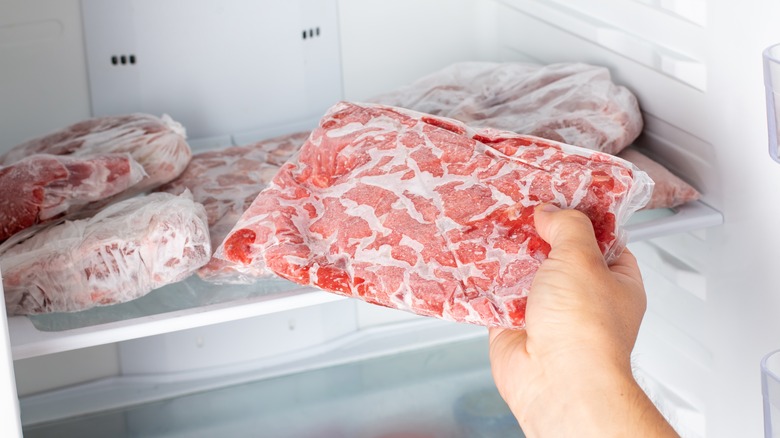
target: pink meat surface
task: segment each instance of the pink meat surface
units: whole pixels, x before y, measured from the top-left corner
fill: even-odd
[[[459,122],[397,108],[341,102],[330,109],[294,159],[285,164],[266,189],[260,193],[215,255],[255,270],[258,275],[269,270],[292,281],[391,307],[451,320],[492,326],[523,327],[526,297],[532,278],[550,248],[536,233],[533,224],[533,208],[544,201],[583,211],[592,219],[600,247],[609,260],[622,250],[624,241],[618,225],[646,202],[653,185],[645,174],[623,160],[601,153],[525,135],[489,129],[474,130]]]
[[[212,247],[216,249],[236,224],[238,220],[255,199],[261,190],[265,188],[283,164],[296,152],[309,136],[309,132],[301,132],[268,139],[245,145],[210,151],[194,155],[184,172],[175,180],[162,186],[158,190],[178,195],[187,190],[191,192],[195,201],[204,205],[208,218]],[[198,270],[198,275],[204,280],[216,283],[231,283],[236,284],[253,282],[255,278],[244,275],[236,264],[219,259],[212,258],[208,264]]]
[[[672,208],[693,201],[698,200],[701,196],[699,192],[692,186],[674,174],[661,164],[655,161],[635,148],[631,147],[622,151],[618,156],[630,162],[648,174],[655,184],[651,200],[645,205],[644,209],[665,208]]]
[[[140,181],[145,175],[142,167],[128,154],[119,154],[97,155],[93,157],[69,157],[40,154],[31,156],[5,167],[0,167],[0,242],[23,229],[67,215],[75,214],[80,208],[89,203],[107,198],[122,192]]]
[[[176,178],[185,168],[191,158],[191,151],[185,139],[185,131],[183,127],[166,115],[161,118],[146,114],[138,114],[98,117],[80,122],[16,146],[0,158],[0,164],[7,165],[12,164],[34,154],[64,155],[82,157],[111,153],[130,153],[133,159],[142,165],[147,175],[143,180],[124,193],[125,197],[151,189]]]
[[[434,115],[457,119],[473,127],[488,127],[541,137],[608,153],[615,154],[630,144],[641,133],[643,121],[637,100],[628,89],[613,83],[609,70],[603,67],[579,63],[549,64],[468,62],[454,64],[424,77],[407,86],[373,97],[372,102],[406,108]]]
[[[53,312],[72,312],[129,301],[140,297],[154,289],[183,279],[194,272],[209,260],[211,251],[205,214],[202,206],[192,201],[188,194],[175,196],[164,192],[136,197],[108,206],[94,217],[21,232],[0,246],[0,270],[3,274],[6,309],[9,314],[35,314]]]

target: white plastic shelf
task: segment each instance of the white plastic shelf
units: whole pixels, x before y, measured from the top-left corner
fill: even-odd
[[[663,209],[643,210],[636,213],[632,216],[625,227],[630,242],[646,240],[658,237],[702,229],[722,224],[724,219],[720,212],[700,201],[694,201],[672,209]]]
[[[15,316],[8,319],[13,359],[21,359],[182,330],[284,311],[344,299],[344,297],[312,288],[304,288],[282,280],[270,280],[249,286],[215,286],[202,282],[194,276],[185,281],[159,289],[140,299],[132,302],[73,314],[61,314],[32,317]],[[630,241],[637,241],[719,225],[724,221],[721,213],[701,202],[693,202],[678,208],[641,211],[634,215],[626,226]]]
[[[112,321],[93,325],[83,324],[79,327],[62,330],[42,330],[33,323],[33,319],[21,315],[8,318],[12,354],[15,360],[144,337],[231,321],[325,303],[346,298],[338,295],[311,288],[299,287],[288,291],[252,295],[227,301],[123,319],[119,316]],[[72,315],[60,314],[52,317],[67,320]],[[148,296],[150,300],[156,298],[153,294],[164,292],[164,288],[153,292]],[[91,310],[98,314],[102,311],[109,312],[109,308]],[[176,286],[186,285],[195,279],[193,277]]]

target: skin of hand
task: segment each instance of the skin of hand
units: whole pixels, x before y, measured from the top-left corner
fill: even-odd
[[[633,378],[630,357],[646,307],[646,297],[639,268],[633,255],[626,249],[609,267],[598,247],[590,220],[577,210],[565,210],[546,204],[536,208],[534,216],[538,234],[552,246],[549,255],[536,274],[527,301],[525,330],[489,329],[491,369],[498,389],[528,437],[594,437],[631,436],[678,437]]]

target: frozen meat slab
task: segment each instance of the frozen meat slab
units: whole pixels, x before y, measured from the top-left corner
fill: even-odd
[[[239,146],[230,147],[201,153],[194,155],[184,172],[175,180],[162,186],[157,190],[178,195],[188,190],[192,193],[194,201],[204,205],[208,219],[212,248],[216,249],[232,229],[245,210],[249,207],[261,190],[265,188],[282,165],[297,151],[309,136],[309,132],[298,132]],[[239,266],[214,257],[209,263],[198,270],[198,275],[204,280],[219,284],[243,284],[253,282],[254,278],[240,273]]]
[[[0,270],[3,274],[6,310],[10,314],[34,314],[54,312],[71,312],[128,301],[139,297],[158,287],[184,279],[210,259],[210,247],[208,229],[203,206],[193,202],[188,192],[178,197],[164,192],[129,199],[109,206],[90,219],[67,221],[56,225],[23,231],[0,246]]]
[[[591,218],[601,250],[608,260],[623,250],[624,239],[619,225],[647,201],[653,186],[647,175],[615,156],[534,137],[490,129],[475,130],[458,121],[391,107],[342,102],[331,108],[295,157],[285,164],[266,189],[259,194],[215,255],[246,266],[259,275],[271,271],[287,279],[378,304],[451,320],[494,326],[523,327],[525,301],[533,276],[550,249],[533,227],[533,208],[544,201],[583,211]]]
[[[28,157],[8,166],[0,166],[0,242],[20,231],[34,225],[76,213],[84,205],[107,198],[122,192],[138,182],[146,175],[141,165],[134,161],[129,154],[108,154],[89,157],[72,157],[41,154]]]
[[[186,133],[183,126],[166,115],[159,117],[147,114],[138,113],[123,115],[98,117],[82,121],[18,145],[0,157],[0,164],[10,165],[34,154],[66,155],[76,157],[88,157],[101,154],[114,153],[129,153],[145,170],[146,176],[129,191],[123,193],[125,197],[146,191],[174,179],[184,170],[191,158],[191,150],[185,139]]]
[[[407,108],[434,115],[457,119],[473,127],[490,127],[536,136],[609,153],[616,154],[635,140],[642,130],[643,120],[637,99],[627,88],[614,83],[609,70],[605,67],[580,63],[562,63],[543,65],[520,63],[463,62],[454,64],[419,79],[413,83],[373,98],[372,102]]]

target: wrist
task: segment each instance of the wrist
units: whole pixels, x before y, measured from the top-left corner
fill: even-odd
[[[672,430],[635,380],[629,367],[604,367],[593,370],[580,368],[578,372],[566,374],[550,373],[550,377],[564,375],[570,377],[544,383],[531,400],[525,400],[522,405],[515,403],[510,407],[524,430],[529,437],[542,436],[612,437],[625,436],[635,436],[637,430],[655,430],[669,434],[651,436],[677,436]]]

